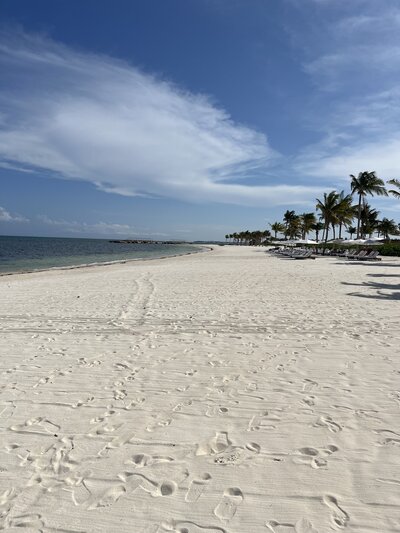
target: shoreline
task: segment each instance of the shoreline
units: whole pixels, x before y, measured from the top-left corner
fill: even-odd
[[[206,246],[202,246],[202,249],[185,252],[178,254],[174,254],[161,256],[138,258],[116,260],[114,261],[101,262],[55,267],[51,267],[40,269],[25,270],[21,271],[0,272],[0,278],[6,276],[14,276],[20,274],[32,274],[37,273],[79,269],[84,268],[90,268],[129,263],[139,261],[149,261],[161,259],[191,255],[199,253],[212,251],[215,248]]]

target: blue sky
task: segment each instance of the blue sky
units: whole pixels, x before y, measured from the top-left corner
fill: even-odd
[[[0,8],[0,223],[0,234],[19,235],[175,238],[184,239],[218,239],[233,231],[260,229],[281,218],[287,208],[301,212],[314,210],[315,198],[332,189],[349,189],[349,174],[374,169],[382,179],[400,178],[400,6],[398,0],[117,0],[36,0],[2,0]],[[383,215],[400,220],[400,203],[393,198],[371,200]]]

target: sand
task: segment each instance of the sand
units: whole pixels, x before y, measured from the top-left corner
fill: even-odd
[[[242,533],[324,533],[337,530],[361,533],[400,532],[400,286],[400,260],[388,258],[379,263],[352,263],[333,258],[299,261],[269,256],[263,249],[231,246],[195,255],[109,266],[0,277],[1,320],[0,325],[0,529],[17,532]]]

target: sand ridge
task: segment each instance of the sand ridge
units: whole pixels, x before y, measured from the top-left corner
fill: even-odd
[[[182,533],[255,533],[393,532],[400,531],[400,429],[399,296],[400,260],[387,258],[380,263],[356,264],[333,258],[296,261],[269,256],[262,248],[228,246],[207,253],[152,261],[0,278],[1,319],[0,324],[0,528],[8,531]]]

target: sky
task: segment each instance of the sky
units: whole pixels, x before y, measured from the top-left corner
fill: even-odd
[[[317,198],[334,189],[349,191],[350,174],[373,169],[382,179],[400,178],[400,3],[396,0],[172,0],[0,0],[0,235],[14,235],[201,240],[218,240],[235,231],[266,229],[289,209],[300,213],[314,211]],[[385,216],[400,221],[400,202],[393,198],[373,198],[370,203]]]

